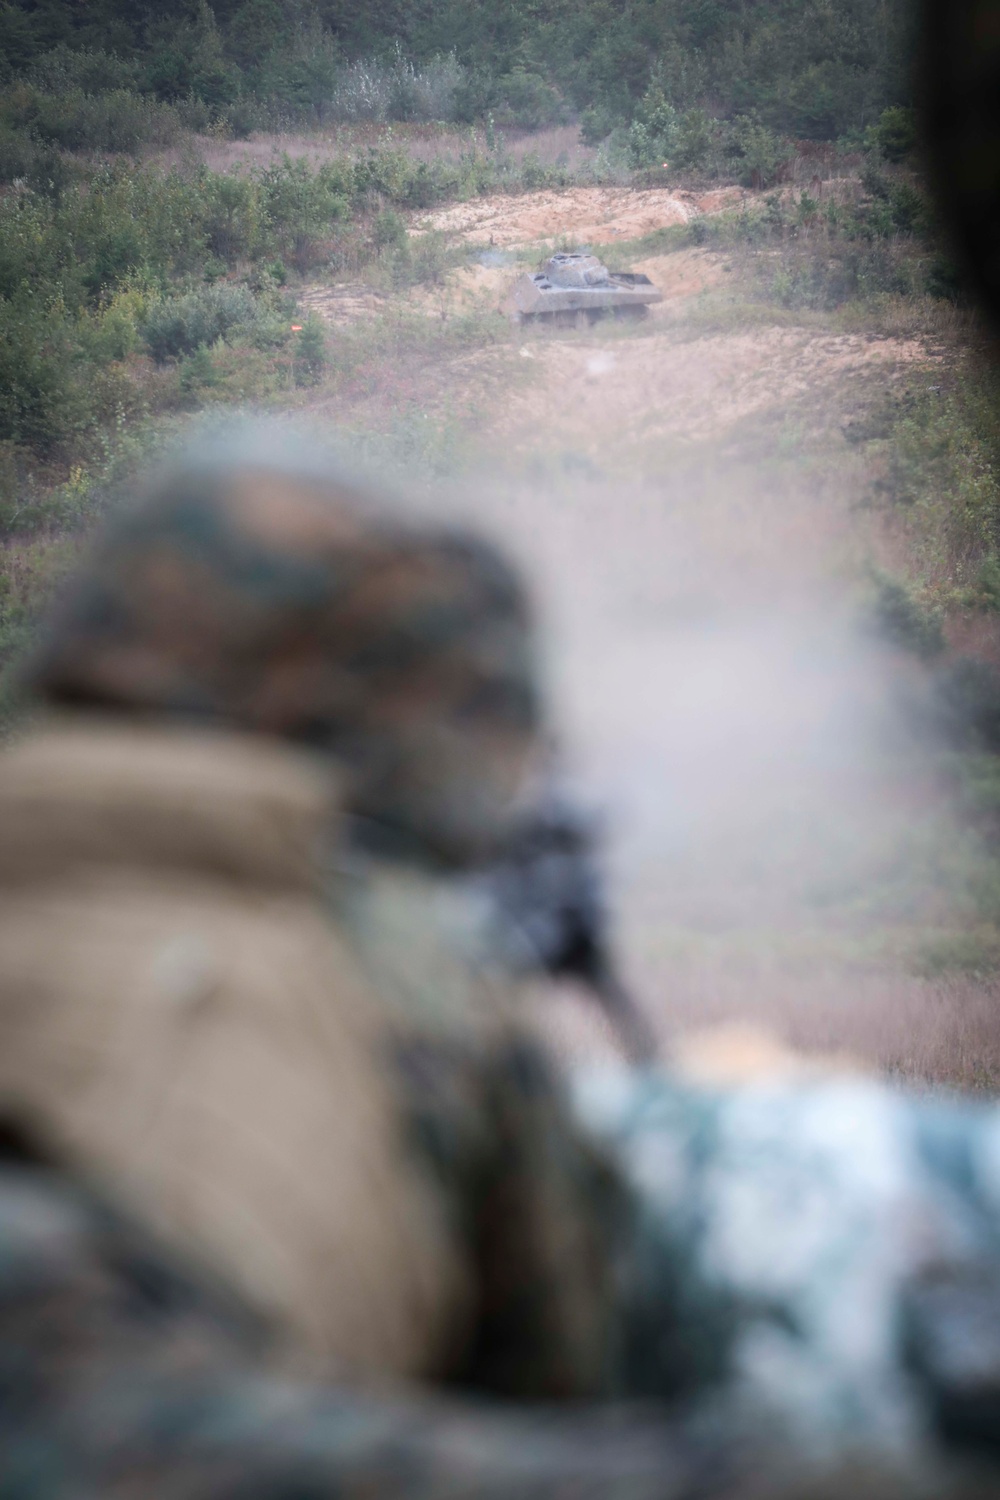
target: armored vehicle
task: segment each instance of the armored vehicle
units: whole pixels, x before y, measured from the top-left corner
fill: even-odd
[[[513,321],[550,320],[557,322],[575,322],[582,316],[593,322],[602,316],[645,316],[650,304],[662,301],[662,295],[644,274],[610,271],[595,255],[579,252],[559,252],[550,257],[539,272],[521,274],[511,289],[505,308]]]

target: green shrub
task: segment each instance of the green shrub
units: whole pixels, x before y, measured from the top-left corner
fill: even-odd
[[[869,159],[861,171],[861,184],[871,200],[855,208],[847,224],[856,236],[868,238],[885,238],[898,233],[925,233],[929,227],[929,210],[925,195],[912,183],[886,171]]]
[[[84,190],[64,194],[57,210],[50,215],[41,236],[44,249],[56,259],[64,278],[63,296],[96,303],[117,286],[141,273],[163,280],[203,265],[207,250],[197,181],[187,181],[181,174],[119,163],[98,168]]]
[[[597,145],[609,137],[620,122],[618,117],[605,107],[592,106],[583,110],[580,122],[581,137],[585,145]]]
[[[528,152],[521,161],[520,174],[521,185],[528,191],[534,191],[546,185],[550,179],[550,172],[543,164],[536,152]]]
[[[207,345],[203,343],[193,349],[189,356],[181,362],[179,370],[179,390],[186,396],[199,395],[206,390],[218,385],[219,377]]]
[[[12,301],[0,302],[0,438],[46,451],[82,424],[85,414],[76,378],[77,348],[65,316],[56,308],[44,311],[27,292],[19,292]]]
[[[1000,613],[1000,557],[992,553],[984,559],[980,567],[974,586],[975,603],[981,608],[992,613]]]
[[[967,368],[960,379],[944,387],[915,378],[907,392],[886,396],[883,414],[886,447],[884,476],[875,489],[895,509],[908,530],[911,552],[927,557],[927,565],[937,573],[945,572],[953,586],[973,591],[983,562],[1000,551],[1000,443],[996,429],[997,379],[994,374]]]
[[[77,86],[54,92],[45,92],[21,85],[0,98],[0,118],[38,142],[67,150],[92,150],[137,155],[146,143],[166,144],[176,138],[181,124],[175,112],[162,104],[127,89],[116,89],[92,95]]]
[[[891,185],[888,199],[888,203],[893,230],[902,233],[923,233],[928,226],[928,206],[926,196],[911,183],[906,181],[898,181]]]
[[[208,250],[222,262],[231,264],[255,254],[261,246],[266,228],[266,207],[260,183],[252,177],[202,171],[197,178],[200,217]]]
[[[744,185],[759,188],[768,187],[775,183],[791,154],[790,145],[753,115],[740,115],[733,121],[726,134],[726,151],[739,170]]]
[[[406,223],[397,212],[387,209],[379,213],[374,221],[372,233],[373,242],[377,252],[389,249],[400,249],[407,244],[407,234]]]
[[[286,156],[280,165],[265,169],[259,176],[262,209],[265,214],[271,243],[281,256],[299,270],[304,271],[317,261],[317,242],[348,216],[352,188],[356,189],[357,174],[348,164],[341,162],[324,163],[314,171],[304,159],[291,160]],[[370,158],[380,153],[368,153]]]
[[[201,288],[181,296],[163,299],[151,307],[140,330],[150,354],[157,363],[186,355],[192,355],[201,347],[211,345],[238,330],[246,330],[255,324],[258,310],[254,296],[248,287],[219,284]]]
[[[880,573],[875,580],[875,597],[872,608],[873,623],[878,633],[886,640],[926,660],[939,654],[945,645],[939,613],[921,603],[907,583]]]
[[[966,304],[970,301],[968,281],[962,266],[946,252],[938,252],[931,260],[927,268],[926,277],[926,289],[929,295],[935,298],[957,304]]]
[[[640,103],[635,119],[625,134],[624,145],[629,165],[635,170],[656,166],[672,155],[678,128],[678,113],[658,90],[649,90]]]
[[[63,0],[0,5],[0,80],[29,73],[32,85],[50,93],[127,91],[154,95],[182,109],[198,105],[208,118],[241,128],[235,106],[244,111],[242,129],[255,128],[254,107],[288,119],[481,120],[492,110],[500,122],[532,128],[563,118],[564,98],[592,114],[593,142],[630,123],[649,89],[659,90],[678,111],[709,107],[721,120],[756,112],[764,126],[778,134],[829,140],[870,120],[883,151],[906,151],[907,112],[898,108],[906,90],[907,29],[912,7],[904,0],[870,5],[813,0],[760,0],[741,6],[708,0],[671,4],[582,0],[574,5],[509,0],[501,7],[444,4],[353,5],[285,0],[186,0],[183,5],[70,5]]]
[[[294,371],[296,383],[300,385],[311,385],[319,382],[327,363],[326,340],[326,331],[322,319],[314,313],[310,313],[307,317],[297,337],[294,355]]]
[[[212,8],[203,0],[195,0],[184,21],[166,15],[148,31],[143,83],[145,88],[167,102],[195,97],[213,110],[229,103],[239,95],[241,80],[240,70],[224,56],[222,40]]]
[[[284,30],[279,16],[272,16],[270,28],[260,11],[254,16],[252,6],[246,5],[242,8],[243,24],[261,32],[257,57],[252,57],[241,47],[242,63],[255,78],[260,103],[266,103],[273,113],[276,107],[295,118],[311,118],[318,121],[336,116],[335,102],[341,59],[335,40],[320,24],[318,17],[304,19]],[[225,117],[232,118],[231,104],[226,107]],[[282,37],[276,43],[275,32]]]
[[[498,125],[536,131],[546,125],[562,122],[566,117],[565,105],[559,93],[539,73],[522,69],[518,69],[498,79],[493,110]]]
[[[83,356],[92,365],[101,367],[124,360],[139,349],[142,342],[140,331],[154,294],[138,280],[134,285],[125,285],[98,308],[86,311],[77,319],[76,336]]]
[[[403,241],[386,247],[381,258],[391,284],[396,289],[417,285],[442,285],[451,263],[447,247],[447,238],[442,232],[432,231],[421,235],[404,236]]]
[[[75,90],[90,95],[122,90],[138,93],[142,69],[137,60],[98,48],[73,48],[62,43],[36,57],[27,71],[27,80],[43,93],[60,94]]]
[[[917,142],[916,119],[914,111],[909,107],[893,106],[883,111],[876,125],[870,128],[867,134],[867,142],[891,162],[902,162],[915,151]]]
[[[16,130],[7,124],[0,124],[0,182],[7,183],[20,179],[25,180],[31,176],[38,160],[39,152],[37,144],[26,134]]]
[[[669,159],[672,166],[680,170],[698,171],[709,166],[718,152],[719,140],[719,123],[700,108],[692,108],[679,116],[674,130]]]

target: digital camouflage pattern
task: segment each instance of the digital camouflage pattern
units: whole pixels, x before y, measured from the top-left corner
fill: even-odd
[[[190,453],[167,468],[146,493],[115,516],[47,633],[27,676],[34,695],[50,703],[213,725],[286,738],[327,752],[351,773],[350,808],[385,832],[390,843],[461,862],[487,850],[504,832],[538,752],[540,713],[533,667],[530,612],[518,578],[495,548],[462,532],[405,525],[382,509],[378,498],[343,481],[321,464],[299,467],[282,452],[255,456],[248,439]]]
[[[1000,1108],[910,1095],[863,1076],[765,1077],[741,1086],[711,1087],[652,1072],[643,1079],[600,1074],[578,1082],[578,1111],[624,1169],[637,1209],[622,1273],[622,1381],[630,1393],[727,1404],[780,1444],[823,1464],[872,1455],[900,1474],[927,1474],[946,1448],[982,1454],[1000,1484]]]
[[[503,1407],[436,1395],[365,1395],[264,1376],[266,1333],[228,1294],[204,1282],[105,1202],[49,1169],[8,1158],[0,1169],[0,1494],[13,1500],[360,1500],[870,1500],[991,1500],[996,1476],[928,1454],[920,1472],[880,1463],[874,1454],[806,1463],[792,1445],[775,1441],[758,1415],[720,1401],[696,1407]]]
[[[173,1262],[153,1241],[104,1204],[49,1171],[8,1162],[0,1170],[0,1493],[8,1500],[152,1500],[352,1500],[459,1500],[541,1499],[671,1500],[703,1493],[701,1482],[725,1468],[721,1455],[680,1443],[662,1418],[609,1412],[560,1418],[417,1397],[377,1398],[267,1378],[260,1373],[266,1339],[247,1312]]]

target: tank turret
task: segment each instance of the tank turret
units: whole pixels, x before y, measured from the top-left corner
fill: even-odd
[[[521,274],[511,289],[505,308],[514,322],[547,318],[560,322],[575,321],[582,315],[592,322],[603,316],[645,316],[650,305],[662,300],[662,295],[644,274],[610,271],[594,254],[578,252],[557,252],[545,262],[539,272]]]

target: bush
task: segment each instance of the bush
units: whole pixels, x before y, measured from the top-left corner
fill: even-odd
[[[982,562],[975,584],[975,601],[979,608],[994,613],[1000,613],[1000,557],[990,554]]]
[[[0,551],[0,737],[10,732],[24,708],[23,693],[16,679],[18,661],[30,647],[41,615],[50,604],[54,590],[67,570],[76,561],[74,540],[66,538],[37,537],[31,540],[25,539],[9,540]]]
[[[29,137],[5,124],[0,124],[0,182],[9,183],[19,179],[26,180],[32,175],[38,161],[39,151],[37,144]]]
[[[417,236],[405,237],[401,243],[397,242],[388,247],[384,259],[390,282],[394,287],[399,288],[420,284],[438,286],[443,284],[449,265],[446,235],[433,231]]]
[[[931,260],[928,266],[926,276],[926,290],[931,297],[958,305],[967,304],[971,299],[967,276],[962,266],[948,254],[939,252]]]
[[[294,117],[308,116],[320,121],[330,113],[330,101],[335,92],[340,59],[337,43],[314,16],[291,28],[288,39],[274,46],[273,26],[280,28],[280,18],[271,16],[271,27],[261,26],[262,17],[257,17],[257,27],[265,33],[259,37],[257,57],[243,54],[244,66],[256,67],[256,83],[262,100]],[[244,20],[249,19],[246,14],[249,7],[244,7]],[[227,118],[231,118],[229,105],[226,111]]]
[[[629,165],[636,170],[660,165],[672,154],[678,127],[678,114],[659,91],[650,90],[640,103],[636,117],[625,136],[625,148]]]
[[[298,270],[306,271],[317,260],[317,239],[329,234],[333,226],[346,218],[349,211],[349,196],[358,176],[345,164],[336,162],[324,163],[314,172],[304,159],[291,160],[286,156],[279,166],[269,168],[260,174],[261,206],[267,220],[270,241],[275,249]]]
[[[43,93],[61,94],[76,90],[91,95],[121,90],[135,93],[139,90],[141,67],[137,61],[97,48],[72,48],[63,43],[37,57],[27,71],[27,80]]]
[[[151,308],[141,328],[142,336],[151,355],[157,363],[194,353],[203,346],[209,346],[235,332],[252,328],[257,318],[257,302],[248,287],[220,284],[201,288],[181,296],[161,300]]]
[[[944,638],[939,614],[920,603],[908,585],[886,575],[877,575],[876,580],[876,594],[872,611],[875,628],[882,637],[925,660],[938,655],[944,648]]]
[[[466,72],[453,53],[437,55],[420,67],[405,57],[398,42],[387,59],[375,57],[361,58],[342,68],[332,86],[325,111],[329,118],[346,121],[367,120],[379,121],[396,120],[451,120],[461,114],[466,101],[463,91],[467,86]]]
[[[322,319],[314,313],[310,313],[302,326],[296,341],[294,356],[294,371],[296,383],[300,385],[311,385],[317,383],[321,377],[327,363],[326,342],[326,332]]]
[[[219,385],[219,377],[207,345],[202,343],[192,351],[190,355],[181,362],[178,382],[181,393],[186,396],[196,396]]]
[[[407,245],[407,234],[406,223],[398,213],[392,210],[384,210],[377,215],[373,225],[372,236],[375,249],[380,252],[387,249],[399,249]]]
[[[389,118],[403,120],[447,121],[454,117],[456,97],[464,79],[464,70],[453,53],[443,56],[438,56],[420,68],[398,61],[389,101]]]
[[[455,5],[315,5],[304,0],[185,0],[182,5],[69,5],[66,0],[0,4],[0,79],[29,73],[32,86],[53,94],[149,93],[179,107],[194,101],[214,120],[227,119],[235,130],[253,128],[247,110],[228,115],[236,102],[253,99],[288,118],[479,120],[492,110],[505,123],[531,128],[563,118],[563,97],[595,114],[586,126],[592,142],[632,123],[644,94],[658,89],[677,111],[709,107],[723,120],[756,110],[763,125],[777,133],[831,139],[863,121],[878,120],[874,133],[888,152],[906,150],[907,111],[897,108],[906,88],[907,0],[890,0],[877,6],[821,0],[757,0],[748,7],[707,0],[668,4],[582,0],[575,7],[510,0],[502,7]]]
[[[75,86],[58,92],[43,92],[27,86],[18,86],[0,98],[0,118],[35,141],[68,151],[90,150],[137,155],[145,143],[167,144],[176,138],[180,128],[179,118],[174,111],[158,102],[126,89],[116,89],[92,95]]]
[[[494,112],[497,125],[536,131],[546,125],[562,122],[566,117],[565,105],[559,93],[538,73],[520,69],[500,78],[496,83]]]
[[[528,152],[523,158],[520,169],[520,182],[522,187],[529,191],[533,191],[544,186],[549,182],[551,174],[541,161],[536,152]]]
[[[585,109],[581,115],[580,128],[582,141],[588,145],[598,145],[610,136],[619,122],[615,115],[606,108],[598,106]]]
[[[673,135],[669,160],[676,169],[697,171],[708,167],[717,153],[719,144],[719,124],[701,109],[692,108],[678,118]]]
[[[917,142],[916,118],[913,109],[900,106],[895,106],[884,110],[875,126],[871,127],[867,133],[867,143],[891,162],[902,162],[915,151]]]
[[[260,183],[251,177],[214,173],[203,169],[197,179],[199,210],[207,247],[211,254],[227,265],[251,256],[260,248],[266,230],[267,208]]]
[[[790,146],[752,114],[737,117],[727,131],[726,140],[727,155],[737,164],[743,184],[751,187],[762,188],[774,185],[791,154]]]
[[[166,16],[148,32],[143,86],[166,102],[196,97],[213,111],[231,102],[240,94],[241,71],[224,56],[221,38],[213,11],[205,0],[195,0],[187,19],[178,23],[177,19]]]
[[[76,379],[77,350],[69,324],[58,308],[42,312],[29,293],[21,292],[12,301],[0,302],[0,438],[46,451],[83,423],[85,413]]]

